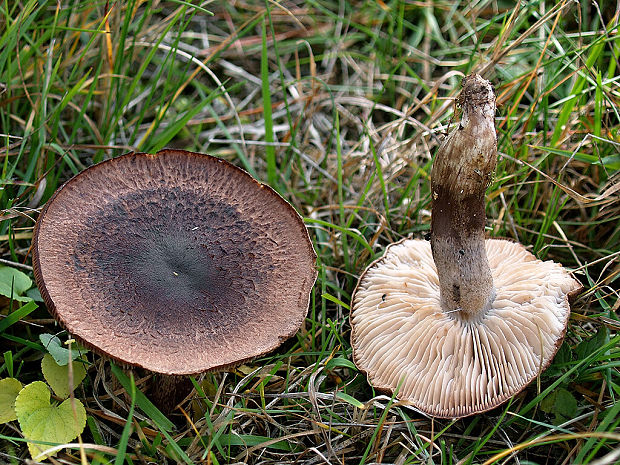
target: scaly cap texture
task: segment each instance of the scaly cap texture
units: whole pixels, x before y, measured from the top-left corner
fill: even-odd
[[[172,375],[191,374],[229,366],[271,351],[298,330],[307,313],[310,292],[316,278],[315,253],[302,220],[292,207],[275,192],[230,163],[206,155],[176,150],[164,150],[156,154],[132,153],[90,167],[63,185],[47,204],[36,225],[33,243],[33,261],[36,280],[49,309],[69,332],[92,348],[123,363],[143,367],[155,372]]]

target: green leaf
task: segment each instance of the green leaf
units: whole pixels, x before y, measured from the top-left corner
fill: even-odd
[[[290,444],[284,440],[270,443],[274,438],[264,436],[254,435],[221,434],[220,439],[220,443],[231,446],[240,446],[245,448],[254,446],[263,445],[268,448],[285,451],[289,451],[293,450]]]
[[[82,363],[78,362],[71,362],[73,374],[73,385],[70,389],[69,378],[69,365],[61,366],[55,362],[54,358],[49,354],[45,354],[42,360],[41,366],[44,377],[57,396],[64,399],[69,397],[71,391],[77,387],[82,381],[86,375],[86,371]]]
[[[332,302],[336,303],[336,304],[341,306],[347,310],[351,310],[350,309],[349,305],[339,299],[338,298],[327,293],[322,293],[321,297]]]
[[[364,404],[353,397],[349,395],[342,392],[336,392],[336,397],[346,402],[355,407],[359,408],[363,408]]]
[[[603,327],[598,330],[596,334],[590,338],[579,343],[575,349],[575,351],[579,359],[585,358],[606,344],[608,337],[608,332],[607,328]]]
[[[17,417],[15,413],[15,400],[22,387],[21,382],[14,378],[7,378],[0,380],[0,424],[15,420]]]
[[[568,390],[564,389],[559,389],[556,393],[555,408],[554,408],[556,415],[562,416],[565,419],[572,418],[576,415],[577,409],[577,402],[575,398]]]
[[[561,346],[556,355],[554,359],[554,363],[561,364],[565,364],[570,363],[572,359],[572,355],[570,347],[565,341]]]
[[[567,368],[572,359],[572,352],[570,346],[565,341],[561,346],[553,360],[553,362],[548,369],[543,372],[542,377],[546,379],[551,378],[556,378],[565,372],[569,368]]]
[[[22,294],[32,287],[32,280],[24,273],[11,267],[5,266],[0,266],[0,295],[20,301],[25,302],[33,300],[29,297],[22,296]]]
[[[28,289],[26,293],[26,296],[37,302],[44,302],[44,300],[41,295],[39,290],[37,287],[33,287],[29,289]]]
[[[552,413],[555,402],[555,391],[554,391],[543,399],[540,403],[540,407],[543,412],[548,413]]]
[[[43,460],[49,456],[40,454],[49,447],[44,443],[61,444],[68,443],[74,439],[84,430],[86,423],[86,413],[83,405],[78,399],[68,399],[56,406],[50,404],[50,391],[47,385],[41,381],[35,381],[22,389],[15,401],[15,408],[18,420],[24,437],[35,442],[28,442],[29,450],[34,460]]]
[[[338,367],[343,367],[351,369],[357,371],[357,368],[354,363],[347,359],[340,357],[336,357],[329,360],[326,364],[326,370],[332,370]]]
[[[569,419],[574,418],[577,412],[577,400],[568,390],[561,388],[552,392],[541,401],[540,407],[545,413],[553,414],[555,418],[553,423],[557,425],[562,423]]]
[[[58,365],[63,366],[67,365],[69,363],[69,359],[76,360],[77,358],[86,354],[88,350],[74,344],[73,344],[70,352],[68,348],[64,347],[60,339],[55,335],[47,333],[44,333],[39,336],[40,341],[54,359]]]

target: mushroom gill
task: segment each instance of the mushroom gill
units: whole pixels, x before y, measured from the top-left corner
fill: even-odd
[[[357,365],[367,374],[372,385],[381,390],[394,392],[402,381],[396,397],[411,401],[417,408],[433,416],[451,418],[466,416],[493,408],[518,393],[549,364],[564,333],[569,313],[568,295],[578,284],[560,265],[551,261],[540,261],[519,244],[508,240],[492,239],[486,241],[486,250],[496,291],[496,297],[485,315],[475,320],[459,319],[456,312],[451,313],[442,311],[439,295],[439,282],[429,242],[421,240],[406,240],[390,245],[383,257],[375,262],[365,271],[355,292],[353,303],[355,310],[352,315],[354,358]]]
[[[383,257],[371,264],[362,275],[352,298],[351,315],[353,359],[375,387],[395,394],[399,399],[408,401],[425,413],[439,417],[462,417],[494,408],[521,390],[548,366],[562,341],[570,312],[569,298],[582,287],[560,264],[539,261],[521,245],[507,240],[485,239],[485,216],[484,196],[495,168],[497,154],[494,122],[495,98],[491,84],[476,74],[463,79],[463,88],[456,101],[463,110],[461,122],[448,136],[437,151],[431,174],[432,214],[430,243],[422,240],[405,240],[388,246]]]

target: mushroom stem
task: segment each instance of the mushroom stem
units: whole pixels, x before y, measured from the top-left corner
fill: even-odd
[[[465,78],[457,102],[462,109],[462,118],[458,127],[450,133],[437,152],[431,172],[432,204],[431,245],[440,285],[440,297],[443,310],[468,319],[485,314],[496,296],[485,247],[485,192],[491,180],[496,164],[496,135],[494,123],[495,106],[495,96],[490,82],[474,74]]]
[[[150,396],[152,401],[163,413],[167,415],[173,412],[174,408],[186,398],[190,394],[193,389],[193,385],[188,376],[155,374],[154,382]]]

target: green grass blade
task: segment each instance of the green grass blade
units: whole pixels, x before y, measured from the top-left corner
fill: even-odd
[[[0,333],[4,332],[7,328],[21,320],[38,308],[37,304],[32,300],[21,307],[15,310],[10,313],[5,317],[0,320]]]
[[[123,465],[125,461],[126,452],[130,434],[131,434],[133,417],[136,399],[136,388],[133,373],[130,373],[130,389],[129,393],[131,400],[130,408],[127,417],[126,422],[121,435],[117,449],[117,453],[115,461],[115,465]]]
[[[265,128],[265,141],[267,144],[265,148],[266,153],[267,173],[267,180],[270,186],[277,190],[276,161],[275,147],[272,145],[275,140],[273,129],[273,124],[271,104],[271,96],[269,76],[269,63],[266,30],[266,22],[263,18],[261,29],[261,73],[263,108],[263,113]]]
[[[164,432],[172,431],[174,429],[174,425],[140,390],[135,390],[135,402],[142,411]],[[113,373],[127,392],[131,392],[132,386],[130,379],[117,365],[111,362],[110,366]]]

